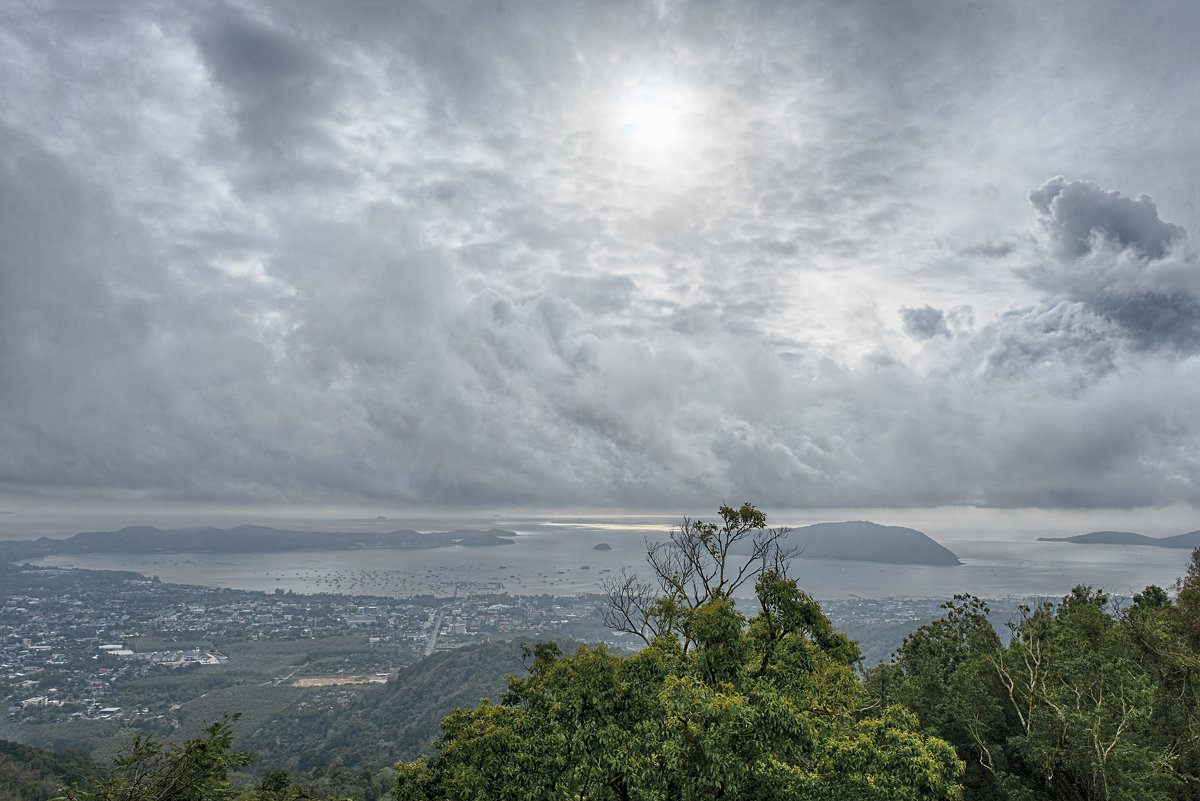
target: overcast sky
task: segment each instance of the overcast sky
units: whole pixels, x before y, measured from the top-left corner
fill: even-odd
[[[1055,508],[1200,506],[1200,55],[1200,3],[1184,2],[581,2],[121,2],[7,2],[0,12],[0,509],[17,512],[34,503],[362,504],[366,507],[696,509],[750,500],[766,508],[973,506]]]

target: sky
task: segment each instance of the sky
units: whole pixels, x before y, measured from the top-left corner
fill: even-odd
[[[697,510],[746,501],[770,508],[949,508],[1155,511],[1200,509],[1200,80],[1200,3],[1118,1],[657,2],[17,2],[0,9],[0,511],[21,515],[34,508],[320,506],[363,508]]]

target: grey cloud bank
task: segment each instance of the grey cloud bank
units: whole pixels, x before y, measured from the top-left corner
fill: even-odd
[[[18,512],[23,499],[171,502],[674,508],[748,499],[764,506],[1200,507],[1200,264],[1187,232],[1197,230],[1200,102],[1191,36],[1200,26],[1200,8],[1185,2],[1140,12],[1124,4],[668,3],[291,4],[199,2],[178,4],[18,4],[0,12],[0,429],[0,500]]]
[[[927,305],[921,308],[912,308],[902,307],[899,312],[904,324],[905,331],[917,339],[927,340],[937,336],[950,336],[950,331],[947,325],[945,312]]]

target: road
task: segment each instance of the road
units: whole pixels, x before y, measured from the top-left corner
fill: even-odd
[[[443,606],[438,609],[432,629],[430,633],[424,656],[430,656],[436,648],[438,638],[443,620],[447,612],[451,610],[456,602],[458,589],[457,582],[454,586],[454,591],[451,604]]]

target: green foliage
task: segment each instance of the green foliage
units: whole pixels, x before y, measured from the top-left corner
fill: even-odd
[[[206,726],[203,735],[180,744],[164,745],[152,738],[137,737],[113,761],[111,767],[82,784],[72,783],[65,787],[63,801],[312,801],[342,797],[329,792],[329,785],[315,788],[297,783],[287,771],[268,771],[256,787],[239,789],[231,783],[229,775],[249,765],[255,756],[249,752],[231,750],[233,741],[232,724],[238,717],[234,715]],[[381,794],[377,792],[361,799],[376,799]]]
[[[97,767],[84,752],[72,751],[57,753],[8,741],[0,741],[0,801],[46,801],[57,796],[61,786],[81,781],[95,773]]]
[[[248,765],[253,758],[251,753],[230,751],[232,744],[231,718],[207,726],[203,736],[178,745],[164,746],[152,738],[136,737],[128,749],[114,760],[113,766],[100,777],[82,786],[74,785],[67,788],[66,801],[222,801],[235,798],[238,794],[228,780],[228,773]]]
[[[653,580],[646,581],[627,571],[602,583],[609,600],[604,621],[610,628],[637,635],[648,645],[658,636],[669,634],[682,637],[685,651],[693,645],[687,630],[689,614],[722,597],[731,598],[740,587],[770,567],[783,568],[795,553],[781,545],[786,529],[767,530],[765,515],[747,502],[737,509],[724,505],[720,507],[721,524],[686,517],[665,542],[647,543],[647,562],[654,576]]]
[[[1178,626],[1185,641],[1195,650],[1200,650],[1200,548],[1193,551],[1185,575],[1176,582],[1178,614]]]
[[[816,603],[786,577],[786,561],[757,548],[750,562],[731,563],[732,545],[766,522],[759,511],[747,505],[738,510],[722,507],[722,525],[684,521],[692,550],[650,562],[663,580],[664,595],[638,606],[650,644],[633,657],[616,656],[602,646],[582,647],[567,655],[553,642],[527,649],[528,676],[511,678],[501,703],[457,710],[444,721],[432,757],[399,765],[394,796],[400,801],[443,799],[850,799],[956,799],[961,765],[950,745],[920,731],[916,717],[897,706],[868,716],[863,691],[851,667],[860,656],[854,644],[835,631]],[[754,576],[759,611],[748,621],[731,600],[730,588]]]
[[[1058,603],[1024,608],[1010,624],[1010,640],[1004,645],[987,623],[987,608],[977,599],[962,595],[946,606],[946,616],[913,632],[891,662],[867,672],[866,685],[883,703],[900,702],[918,714],[925,730],[949,739],[968,766],[964,781],[967,798],[1053,799],[1200,799],[1200,696],[1197,685],[1200,663],[1193,638],[1193,620],[1200,598],[1200,553],[1196,551],[1175,604],[1161,588],[1150,586],[1124,610],[1113,610],[1105,594],[1080,585]]]

